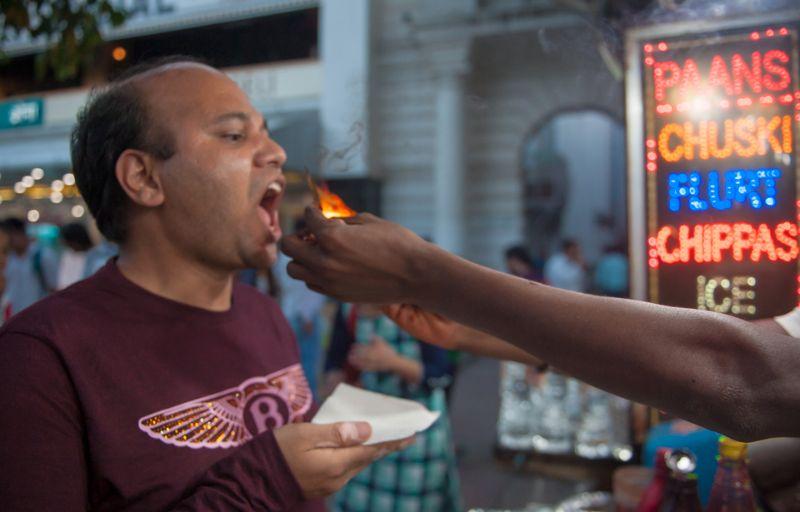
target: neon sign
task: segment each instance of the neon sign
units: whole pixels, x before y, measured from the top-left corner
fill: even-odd
[[[667,123],[659,130],[658,141],[659,156],[667,162],[691,161],[697,159],[703,160],[728,158],[734,156],[746,159],[755,156],[766,156],[769,152],[780,153],[791,153],[793,148],[792,132],[793,118],[788,115],[781,116],[777,115],[769,117],[748,115],[722,121],[704,120],[696,123],[688,121],[684,123]]]
[[[732,208],[734,204],[745,204],[755,209],[776,207],[777,201],[777,181],[782,175],[779,168],[743,170],[734,169],[725,171],[722,183],[719,171],[713,170],[705,176],[698,171],[675,173],[669,173],[668,181],[669,211],[678,212],[685,203],[691,211],[704,211],[709,209],[709,205],[716,210],[723,211]],[[705,190],[707,200],[702,199],[700,194]]]
[[[750,318],[782,314],[798,304],[800,244],[798,240],[798,128],[800,124],[800,83],[798,79],[798,26],[770,26],[641,43],[645,132],[642,149],[645,159],[648,274],[647,283],[648,297],[653,302],[708,310]]]

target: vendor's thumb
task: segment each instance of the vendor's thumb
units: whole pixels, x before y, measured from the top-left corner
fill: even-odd
[[[381,311],[391,319],[393,320],[398,319],[405,305],[396,303],[393,304],[385,304],[380,306]]]
[[[323,214],[319,208],[312,206],[307,206],[304,213],[304,217],[308,231],[314,234],[318,234],[320,230],[330,223],[330,222]]]
[[[335,448],[361,445],[368,440],[372,432],[371,425],[367,422],[339,422],[322,425],[317,425],[316,438],[314,444],[315,448]]]

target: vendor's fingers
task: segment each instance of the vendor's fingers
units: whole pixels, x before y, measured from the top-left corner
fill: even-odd
[[[310,283],[306,282],[307,288],[317,293],[331,297],[337,299],[332,293],[320,285]]]
[[[283,238],[280,242],[280,248],[283,253],[292,259],[300,262],[305,265],[320,266],[323,256],[318,245],[309,242],[296,235],[292,235]]]
[[[309,206],[305,208],[304,217],[308,229],[313,233],[318,235],[323,230],[331,226],[339,225],[345,223],[339,219],[327,219],[319,208],[313,206]]]
[[[360,213],[354,216],[342,219],[346,224],[351,225],[359,225],[363,224],[372,223],[380,219],[379,218],[369,213]]]
[[[306,282],[308,285],[313,284],[317,286],[314,273],[312,272],[296,260],[292,260],[287,265],[287,274],[294,279]]]
[[[389,318],[396,323],[402,326],[408,326],[410,321],[413,320],[415,306],[407,304],[398,304],[390,304],[381,306],[381,311]]]
[[[383,310],[388,317],[402,326],[412,326],[420,322],[419,316],[421,310],[416,306],[409,304],[393,304],[384,308]]]
[[[380,308],[383,313],[391,318],[397,314],[403,306],[402,304],[395,303],[393,304],[389,304],[381,305]]]

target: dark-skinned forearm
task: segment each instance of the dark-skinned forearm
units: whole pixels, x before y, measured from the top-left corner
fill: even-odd
[[[473,264],[437,249],[429,248],[416,263],[418,277],[411,286],[411,301],[463,323],[506,340],[580,379],[611,392],[664,409],[674,414],[745,440],[773,435],[800,435],[800,420],[789,418],[785,410],[798,410],[798,379],[788,377],[786,360],[800,362],[797,342],[788,337],[762,331],[740,320],[704,312],[660,306],[630,300],[603,298],[560,290],[519,279]]]
[[[545,362],[526,351],[512,344],[494,336],[472,328],[468,328],[464,335],[456,339],[456,350],[467,352],[476,355],[494,358],[502,360],[518,362],[523,364],[540,367]]]

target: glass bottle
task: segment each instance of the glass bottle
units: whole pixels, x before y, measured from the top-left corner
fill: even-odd
[[[665,490],[659,512],[702,512],[702,507],[699,498],[697,486],[697,477],[693,472],[696,468],[696,458],[689,450],[673,450],[667,458],[667,466],[670,471],[670,475]]]
[[[656,453],[654,464],[654,475],[652,480],[648,487],[644,491],[635,512],[658,512],[663,500],[666,485],[669,478],[669,470],[667,466],[667,458],[671,452],[668,448],[659,448]]]
[[[729,438],[720,436],[718,464],[708,505],[708,512],[753,512],[757,511],[752,485],[747,467],[747,445]]]

